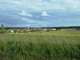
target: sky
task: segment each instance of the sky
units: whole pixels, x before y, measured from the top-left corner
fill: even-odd
[[[0,0],[0,25],[3,24],[5,28],[6,27],[53,27],[68,26],[80,26],[80,0]]]

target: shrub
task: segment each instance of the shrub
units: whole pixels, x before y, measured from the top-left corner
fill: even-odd
[[[5,33],[5,31],[4,30],[0,30],[0,33]]]
[[[18,32],[21,33],[21,30]]]
[[[14,29],[14,33],[17,33],[17,29]]]
[[[35,32],[35,30],[31,30],[31,32]]]

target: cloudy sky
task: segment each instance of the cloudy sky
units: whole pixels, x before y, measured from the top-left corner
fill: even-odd
[[[66,26],[80,26],[80,0],[0,0],[0,25],[2,24],[6,27],[51,27]]]

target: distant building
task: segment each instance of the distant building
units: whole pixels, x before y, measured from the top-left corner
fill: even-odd
[[[32,30],[27,30],[30,31]]]
[[[28,29],[29,30],[30,30],[29,26]]]
[[[39,30],[42,30],[42,28],[39,28]]]
[[[30,29],[33,30],[37,30],[35,29]]]
[[[12,33],[14,32],[14,31],[10,29],[11,30],[7,30]]]
[[[18,29],[19,32],[21,29]]]
[[[27,31],[29,29],[23,29]]]
[[[50,29],[45,29],[48,31],[50,31]]]
[[[48,29],[43,29],[45,31]]]
[[[56,31],[55,27],[54,29],[51,30]]]
[[[31,31],[29,27],[28,28],[28,29],[26,30]]]

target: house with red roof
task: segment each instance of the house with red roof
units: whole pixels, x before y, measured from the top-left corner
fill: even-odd
[[[21,29],[18,29],[19,32]]]
[[[9,32],[13,33],[14,31],[11,29],[7,31],[9,31]]]

